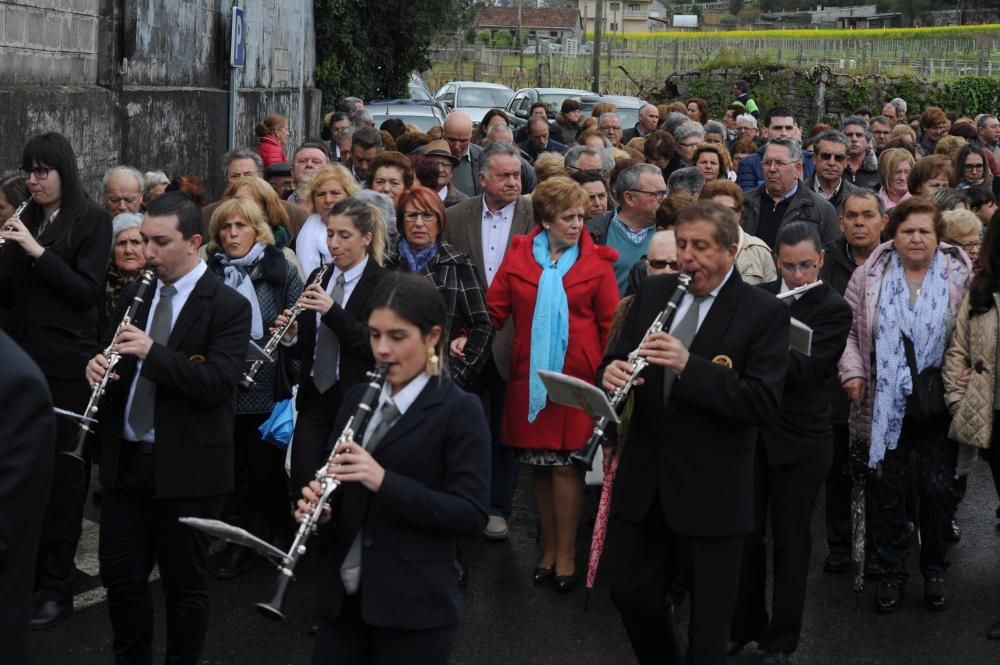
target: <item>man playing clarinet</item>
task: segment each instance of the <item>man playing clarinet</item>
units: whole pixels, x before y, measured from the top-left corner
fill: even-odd
[[[762,290],[745,284],[733,266],[738,244],[738,226],[733,212],[711,201],[700,201],[680,213],[676,229],[678,260],[693,279],[666,331],[645,336],[650,324],[669,299],[679,280],[673,275],[646,278],[628,314],[621,335],[597,372],[597,381],[609,392],[624,384],[632,369],[625,358],[637,346],[649,363],[636,386],[634,409],[616,480],[609,533],[612,578],[611,597],[620,613],[639,664],[684,663],[695,665],[723,665],[739,579],[743,538],[752,528],[754,446],[758,430],[777,415],[787,364],[790,319],[787,305]],[[672,613],[666,601],[674,569],[680,572],[691,598],[688,650],[685,660],[668,626]]]

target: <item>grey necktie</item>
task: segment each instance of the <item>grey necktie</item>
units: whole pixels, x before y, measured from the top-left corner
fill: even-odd
[[[362,531],[359,530],[341,566],[341,577],[348,594],[356,593],[360,584],[360,571],[362,555]],[[374,451],[383,437],[399,418],[400,412],[393,402],[386,401],[380,409],[380,420],[364,444],[365,449],[370,452]]]
[[[681,342],[685,348],[689,348],[698,329],[698,322],[701,303],[705,300],[706,296],[694,296],[693,301],[682,319],[670,334]],[[676,375],[672,369],[664,368],[663,403],[667,404],[674,384],[676,380]]]
[[[156,385],[151,381],[140,374],[137,379],[128,421],[137,439],[141,439],[153,428]],[[172,305],[172,298],[178,290],[172,285],[165,285],[160,288],[159,297],[150,325],[149,334],[154,343],[165,345],[169,338],[171,330],[173,314]]]
[[[320,393],[324,393],[332,387],[337,381],[337,369],[339,353],[339,340],[336,334],[327,326],[320,321],[313,373],[313,382]],[[343,306],[345,279],[344,273],[341,272],[337,277],[331,296],[337,306]]]

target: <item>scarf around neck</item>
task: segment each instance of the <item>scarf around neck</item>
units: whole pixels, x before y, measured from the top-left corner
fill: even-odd
[[[528,422],[533,422],[546,404],[547,393],[537,370],[562,371],[568,346],[569,320],[568,300],[563,285],[563,279],[579,256],[579,244],[566,249],[557,261],[553,262],[549,252],[549,233],[543,230],[536,235],[532,244],[532,253],[535,260],[542,268],[531,327],[529,380]]]
[[[398,244],[398,251],[400,256],[409,268],[411,272],[418,273],[422,273],[431,260],[437,255],[439,245],[435,243],[424,249],[414,252],[412,248],[406,239],[401,237]]]
[[[260,307],[256,292],[248,271],[263,258],[266,245],[262,243],[256,243],[244,257],[237,259],[231,259],[223,253],[217,253],[216,257],[224,271],[224,283],[235,290],[250,302],[252,314],[252,324],[251,335],[253,339],[261,339],[264,333]]]
[[[913,384],[904,349],[903,334],[913,342],[917,374],[927,368],[940,366],[944,355],[949,307],[949,293],[947,271],[947,257],[938,249],[925,276],[913,307],[909,305],[909,289],[898,252],[892,252],[889,266],[881,284],[879,304],[879,318],[875,344],[875,386],[873,404],[869,466],[874,469],[889,450],[897,448],[908,397],[912,394]]]

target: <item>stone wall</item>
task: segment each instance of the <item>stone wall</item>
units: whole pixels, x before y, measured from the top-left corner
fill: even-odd
[[[100,177],[108,167],[125,162],[143,171],[160,169],[171,175],[196,175],[204,179],[212,197],[219,195],[223,186],[220,159],[228,147],[230,1],[222,0],[0,0],[0,100],[6,111],[0,118],[0,130],[8,139],[0,149],[0,174],[9,174],[19,167],[21,149],[26,138],[44,131],[62,131],[72,142],[91,196],[100,197]],[[254,126],[265,115],[274,111],[289,116],[292,143],[312,134],[320,125],[321,99],[313,81],[315,49],[312,0],[240,0],[246,12],[247,67],[238,73],[237,145],[255,146]]]

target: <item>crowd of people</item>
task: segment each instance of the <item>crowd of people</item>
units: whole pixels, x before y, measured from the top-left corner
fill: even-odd
[[[977,454],[987,459],[1000,497],[1000,453],[993,447],[1000,329],[1000,120],[989,112],[969,119],[932,106],[912,115],[902,98],[811,129],[787,107],[759,109],[742,80],[724,109],[698,99],[642,106],[634,127],[624,127],[614,105],[601,102],[584,118],[578,100],[533,105],[525,126],[496,108],[477,125],[460,111],[426,133],[393,118],[376,128],[361,99],[347,98],[325,118],[320,137],[290,146],[288,118],[269,114],[256,127],[258,146],[231,150],[220,163],[226,189],[210,204],[202,177],[114,166],[104,174],[100,201],[88,198],[71,144],[58,132],[35,135],[24,146],[20,174],[0,180],[0,344],[13,376],[0,389],[35,426],[4,422],[4,487],[50,487],[43,519],[27,529],[20,510],[0,514],[0,550],[17,533],[16,564],[0,571],[6,648],[27,658],[27,629],[51,628],[73,614],[74,556],[90,491],[100,499],[100,574],[108,596],[116,663],[148,663],[153,633],[152,567],[159,564],[167,606],[167,662],[197,663],[207,635],[209,538],[177,518],[222,518],[285,551],[299,520],[318,509],[318,468],[342,485],[319,518],[324,571],[313,662],[394,663],[419,650],[426,663],[447,663],[461,620],[462,538],[508,539],[518,472],[527,465],[541,539],[531,583],[570,593],[583,577],[576,544],[585,506],[583,470],[572,457],[592,432],[591,416],[550,399],[539,371],[562,373],[612,392],[633,383],[618,430],[608,434],[603,459],[612,509],[605,525],[611,593],[639,663],[681,662],[686,656],[676,629],[677,609],[691,603],[686,662],[716,665],[755,642],[769,665],[789,662],[801,637],[815,502],[825,487],[827,573],[842,574],[854,567],[876,583],[875,611],[895,612],[907,588],[907,557],[917,533],[924,605],[935,612],[948,607],[947,546],[962,537],[956,514]],[[260,427],[289,399],[297,412],[290,450],[264,439]],[[251,549],[230,543],[213,575],[235,579],[258,561]],[[865,551],[859,555],[852,492],[862,486],[867,497]],[[372,418],[330,456],[351,415],[364,411]],[[248,362],[273,340],[276,354],[247,382]],[[793,342],[791,328],[811,328],[811,345]],[[76,460],[81,427],[97,430]],[[384,369],[373,397],[365,395],[375,368]],[[91,463],[100,465],[100,488],[90,488]],[[766,602],[769,542],[774,591]],[[673,315],[651,330],[670,300]],[[635,378],[637,356],[649,365]]]

